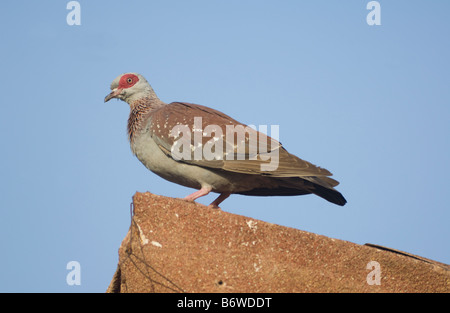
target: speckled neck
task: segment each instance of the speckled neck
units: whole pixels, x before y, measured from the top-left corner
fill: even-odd
[[[130,143],[133,143],[135,136],[141,131],[152,112],[165,105],[166,104],[157,98],[143,98],[129,103],[130,107],[130,113],[127,126],[128,132],[128,136]]]

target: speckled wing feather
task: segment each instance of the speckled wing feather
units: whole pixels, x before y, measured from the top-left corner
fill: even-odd
[[[172,149],[178,137],[171,136],[171,130],[177,125],[186,125],[190,131],[190,138],[184,138],[191,141],[190,148],[190,157],[178,161],[199,166],[246,174],[255,174],[276,177],[300,177],[310,180],[316,180],[316,183],[329,187],[338,185],[337,181],[327,177],[332,175],[328,170],[318,167],[291,154],[285,150],[279,142],[266,135],[251,128],[246,128],[244,142],[238,142],[238,135],[227,136],[226,125],[234,126],[241,125],[245,128],[245,125],[218,111],[204,106],[188,103],[174,102],[160,108],[153,113],[147,124],[148,129],[152,137],[161,149],[169,156],[173,158]],[[202,149],[215,138],[219,140],[220,134],[223,142],[222,153],[217,153],[215,159],[195,158],[202,152],[195,149]],[[261,165],[271,163],[267,156],[276,149],[278,149],[278,166],[275,170],[261,171]],[[254,145],[259,146],[261,140],[266,140],[267,148],[266,153],[260,153]],[[207,125],[215,125],[220,126],[219,137],[215,131],[205,132]],[[195,123],[194,117],[201,118],[202,124],[200,128]],[[197,141],[197,145],[193,144],[195,136],[200,140],[201,144]],[[249,140],[256,135],[258,140]]]

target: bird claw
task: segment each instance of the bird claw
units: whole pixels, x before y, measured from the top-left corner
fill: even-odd
[[[208,205],[208,208],[212,209],[216,209],[221,210],[221,208],[217,205],[213,204],[209,204],[211,205]]]
[[[195,201],[195,200],[183,198],[179,198],[177,199],[182,200],[186,202],[195,204],[204,205]],[[213,203],[211,203],[211,204],[207,206],[207,208],[212,209],[217,209],[221,210],[221,208],[217,205]],[[204,206],[206,206],[205,204]]]
[[[176,199],[191,203],[196,203],[195,200],[191,199],[182,198],[178,198]]]

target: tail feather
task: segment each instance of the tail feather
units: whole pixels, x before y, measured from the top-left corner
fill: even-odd
[[[295,177],[271,178],[274,184],[272,188],[268,187],[256,188],[251,190],[238,192],[237,194],[259,196],[290,196],[310,194],[314,194],[332,203],[342,206],[347,202],[340,192],[333,188],[338,182],[328,177],[323,177],[310,176],[306,177]]]
[[[347,202],[346,200],[341,193],[336,190],[332,188],[323,187],[323,186],[316,184],[312,184],[314,185],[312,189],[311,188],[311,192],[320,197],[332,203],[342,206],[344,206]]]
[[[294,185],[296,189],[301,190],[307,190],[309,194],[310,192],[330,202],[341,206],[345,205],[347,201],[340,192],[333,188],[335,186],[339,184],[337,181],[328,177],[314,176],[310,176],[306,177],[298,178],[294,179],[284,180],[284,182],[288,182],[292,188]]]

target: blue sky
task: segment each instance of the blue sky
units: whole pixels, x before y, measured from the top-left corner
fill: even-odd
[[[225,211],[360,244],[370,243],[383,245],[450,264],[449,195],[450,158],[450,46],[449,1],[381,1],[381,26],[370,26],[366,23],[367,1],[235,1],[180,1],[81,1],[81,25],[69,26],[66,22],[68,1],[10,1],[3,4],[0,12],[1,40],[0,52],[2,97],[0,124],[2,148],[0,167],[1,198],[0,241],[2,250],[0,292],[105,292],[118,262],[117,250],[129,227],[131,197],[137,191],[182,198],[194,190],[166,182],[147,170],[131,153],[126,135],[127,104],[117,101],[102,103],[112,80],[119,74],[132,71],[143,74],[163,101],[186,101],[213,107],[246,124],[279,125],[281,141],[289,152],[331,171],[341,183],[338,187],[349,203],[341,208],[315,196],[259,198],[233,195],[220,206]],[[66,263],[75,260],[81,264],[81,286],[68,286]],[[198,201],[207,205],[216,195],[210,195]]]

